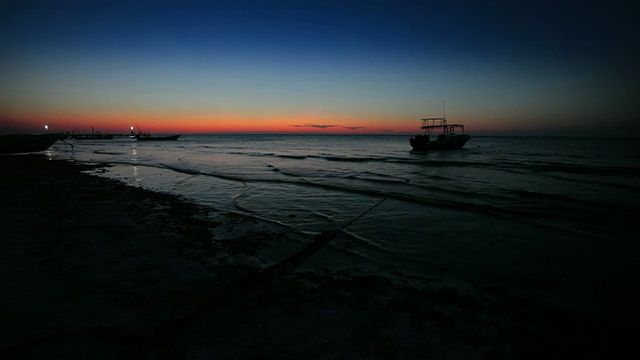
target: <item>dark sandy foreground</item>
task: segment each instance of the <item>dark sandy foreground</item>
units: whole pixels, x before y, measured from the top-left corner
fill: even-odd
[[[48,160],[43,156],[0,156],[1,241],[0,264],[0,351],[5,358],[66,358],[345,359],[467,359],[614,358],[623,351],[637,353],[638,325],[637,297],[618,293],[605,301],[612,309],[588,311],[573,308],[570,304],[548,304],[531,295],[518,294],[505,286],[477,284],[470,288],[457,288],[432,277],[388,277],[356,269],[301,271],[288,262],[279,267],[260,258],[257,252],[290,241],[287,235],[233,214],[215,214],[175,197],[125,186],[113,181],[79,172],[93,167]],[[628,284],[630,292],[638,284]]]

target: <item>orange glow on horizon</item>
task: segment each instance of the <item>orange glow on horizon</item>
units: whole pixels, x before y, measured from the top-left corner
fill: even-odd
[[[105,133],[128,133],[133,125],[135,131],[141,130],[147,132],[159,134],[232,133],[332,133],[355,134],[413,133],[419,130],[418,120],[371,118],[364,119],[355,117],[317,114],[289,114],[263,115],[229,113],[225,114],[160,114],[113,112],[115,113],[85,114],[43,113],[15,114],[8,116],[0,116],[0,131],[12,130],[39,131],[47,123],[52,131],[87,133],[93,131]]]
[[[8,114],[0,108],[0,133],[43,132],[45,124],[49,126],[49,132],[65,132],[88,133],[92,131],[105,133],[128,134],[132,126],[136,132],[140,130],[154,134],[240,133],[273,133],[346,134],[384,134],[413,135],[422,133],[420,117],[408,119],[404,116],[386,118],[370,116],[361,117],[314,114],[293,115],[285,114],[271,115],[237,114],[233,113],[223,114],[171,114],[125,113],[75,114],[48,113]],[[505,118],[448,118],[449,123],[465,124],[465,133],[472,135],[491,135],[518,134],[545,131],[544,124],[523,126],[520,122]]]
[[[336,114],[307,113],[303,114],[279,113],[275,114],[218,112],[214,113],[164,113],[142,112],[103,112],[94,114],[73,112],[15,112],[0,109],[0,133],[31,132],[42,132],[45,124],[49,126],[49,132],[64,132],[89,133],[93,131],[105,133],[128,134],[132,125],[135,131],[142,131],[157,134],[237,133],[302,133],[325,134],[399,134],[414,135],[422,132],[420,118],[409,114],[394,116],[379,114],[350,114],[346,115]],[[535,126],[523,126],[522,122],[506,117],[501,118],[482,116],[471,118],[463,116],[448,119],[450,123],[465,124],[465,133],[470,135],[516,133],[541,130],[545,124],[539,123]]]

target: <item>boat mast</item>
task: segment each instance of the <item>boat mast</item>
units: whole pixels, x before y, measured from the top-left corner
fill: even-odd
[[[444,134],[449,135],[449,129],[447,124],[446,115],[445,100],[445,96],[443,96],[443,122],[442,120],[443,132]]]
[[[443,95],[443,118],[446,118],[445,105],[445,98]]]

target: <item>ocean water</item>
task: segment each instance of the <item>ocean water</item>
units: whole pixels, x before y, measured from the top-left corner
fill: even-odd
[[[344,231],[318,255],[308,261],[308,267],[349,268],[476,283],[539,281],[556,282],[561,286],[577,286],[582,280],[597,281],[599,275],[633,260],[638,255],[620,249],[636,249],[640,239],[636,226],[640,201],[640,139],[513,137],[474,137],[460,150],[424,153],[411,153],[408,136],[332,135],[183,135],[178,141],[138,142],[123,138],[110,141],[78,141],[72,146],[59,142],[47,152],[54,158],[114,165],[99,175],[118,179],[127,184],[179,195],[212,209],[236,212],[268,222],[303,242],[324,231],[342,227]]]

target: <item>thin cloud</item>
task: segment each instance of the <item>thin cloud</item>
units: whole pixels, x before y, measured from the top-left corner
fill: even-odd
[[[334,127],[336,127],[336,125],[320,124],[292,124],[294,125],[289,125],[290,127],[305,128],[307,127],[324,129]]]
[[[364,128],[366,127],[360,126],[344,126],[343,128],[351,130],[355,130]]]

